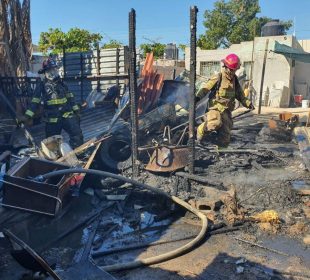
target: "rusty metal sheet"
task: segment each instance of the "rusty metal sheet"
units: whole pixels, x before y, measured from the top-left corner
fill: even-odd
[[[162,74],[158,74],[156,70],[154,69],[153,64],[154,58],[153,53],[147,54],[147,55],[143,69],[141,73],[141,76],[143,79],[141,86],[138,88],[139,92],[138,109],[138,114],[140,115],[146,112],[150,109],[156,106],[158,100],[161,94],[161,90],[163,86],[164,79]]]
[[[162,172],[171,172],[185,167],[188,163],[189,154],[189,150],[186,146],[186,148],[182,147],[183,148],[177,147],[172,148],[170,147],[160,147],[162,148],[155,147],[155,149],[151,157],[149,162],[145,168],[145,169],[149,171]]]

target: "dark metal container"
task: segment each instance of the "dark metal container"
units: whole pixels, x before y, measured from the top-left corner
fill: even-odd
[[[284,35],[285,34],[284,25],[277,19],[266,23],[262,28],[261,31],[261,36],[264,37],[273,36],[277,36]]]
[[[68,166],[45,160],[27,157],[13,167],[4,175],[3,182],[3,198],[2,205],[4,206],[52,216],[55,216],[62,207],[70,188],[68,182],[69,176],[73,175],[59,176],[53,177],[43,182],[40,182],[33,180],[36,176],[53,171],[70,168]]]

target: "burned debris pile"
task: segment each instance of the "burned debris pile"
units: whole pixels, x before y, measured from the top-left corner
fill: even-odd
[[[42,141],[40,147],[45,158],[17,156],[9,152],[2,154],[1,159],[3,173],[1,218],[0,227],[6,236],[20,240],[32,252],[42,257],[47,266],[39,271],[52,275],[53,271],[62,279],[67,279],[66,275],[74,275],[81,269],[108,279],[123,277],[118,273],[109,276],[107,272],[124,269],[121,264],[141,257],[149,258],[144,252],[147,248],[154,255],[165,253],[176,243],[188,242],[198,236],[201,222],[194,214],[186,210],[168,197],[176,197],[203,214],[208,221],[208,231],[210,235],[229,234],[245,245],[260,246],[254,241],[266,234],[295,236],[306,242],[309,223],[309,174],[301,166],[307,167],[307,128],[300,123],[297,116],[291,114],[284,121],[282,115],[264,121],[254,114],[244,115],[241,110],[237,110],[231,144],[223,149],[212,142],[196,145],[195,174],[190,173],[188,167],[190,150],[188,146],[188,108],[184,99],[189,96],[189,85],[187,81],[168,80],[150,83],[150,77],[145,74],[138,88],[145,96],[138,101],[141,109],[139,116],[139,176],[134,179],[142,184],[153,186],[157,192],[135,188],[135,183],[120,181],[117,176],[132,177],[132,163],[130,159],[131,140],[129,136],[130,128],[128,92],[123,95],[118,109],[114,112],[108,104],[83,112],[81,125],[87,136],[86,141],[83,145],[72,150],[66,143],[67,135],[51,137]],[[117,173],[114,178],[92,174],[85,175],[82,171],[39,180],[40,174],[81,167],[92,170],[101,168]],[[6,278],[14,265],[4,250],[1,262],[8,264],[3,274]],[[32,127],[31,131],[36,139],[40,139],[39,129]],[[18,262],[29,271],[24,258]],[[25,270],[19,266],[15,275],[19,275]],[[3,250],[8,249],[10,245],[6,244]],[[296,142],[300,146],[301,157]],[[150,98],[146,93],[155,95]],[[97,125],[94,115],[99,120]]]
[[[73,148],[67,143],[72,139],[65,133],[45,138],[43,124],[29,126],[17,118],[14,108],[2,91],[0,97],[10,110],[10,123],[16,121],[14,128],[1,126],[10,136],[9,144],[0,155],[0,272],[0,279],[111,279],[145,279],[154,272],[154,279],[181,279],[199,279],[203,277],[190,270],[189,264],[200,269],[202,276],[219,275],[225,265],[225,273],[240,279],[270,279],[275,275],[291,273],[308,277],[305,268],[310,259],[308,250],[301,253],[299,249],[309,245],[310,184],[309,167],[310,128],[299,115],[288,112],[256,115],[251,101],[247,110],[236,107],[228,118],[235,126],[229,131],[230,145],[219,145],[220,134],[216,131],[207,135],[206,139],[196,139],[196,127],[206,122],[209,97],[196,102],[193,97],[208,79],[185,70],[175,79],[165,80],[163,75],[155,70],[153,53],[148,54],[140,75],[136,78],[134,35],[135,13],[133,9],[130,13],[131,46],[129,52],[129,83],[121,87],[116,83],[102,94],[98,89],[90,94],[78,118],[78,125],[84,135],[84,143]],[[298,267],[299,271],[270,269],[268,262],[280,262]],[[293,242],[297,248],[277,247],[278,243]],[[207,263],[211,266],[212,262],[216,262],[210,273],[204,272]],[[248,256],[251,261],[239,256],[239,251]],[[184,278],[184,265],[188,273]]]

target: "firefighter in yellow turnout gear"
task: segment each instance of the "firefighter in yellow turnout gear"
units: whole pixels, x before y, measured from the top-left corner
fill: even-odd
[[[196,95],[200,99],[204,97],[210,91],[217,87],[215,94],[209,101],[209,110],[205,117],[205,121],[197,127],[197,141],[205,140],[209,134],[216,132],[217,145],[225,147],[230,143],[231,131],[232,127],[233,127],[232,112],[235,106],[235,98],[245,107],[251,109],[255,109],[251,101],[246,98],[235,74],[236,70],[240,68],[240,61],[238,56],[234,54],[230,54],[222,61],[224,65],[220,74],[214,76],[208,81],[202,84]]]

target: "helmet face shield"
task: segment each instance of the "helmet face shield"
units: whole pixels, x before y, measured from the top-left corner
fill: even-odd
[[[51,68],[47,70],[45,70],[45,77],[49,80],[53,81],[57,79],[59,77],[59,73],[57,68],[56,67],[52,67],[54,68]]]
[[[44,60],[42,64],[42,69],[41,69],[37,72],[40,74],[45,74],[46,72],[51,70],[52,69],[56,69],[57,73],[58,73],[57,69],[57,65],[55,60],[50,57],[50,58]],[[45,75],[48,79],[50,77],[48,74],[48,78],[47,75]]]

